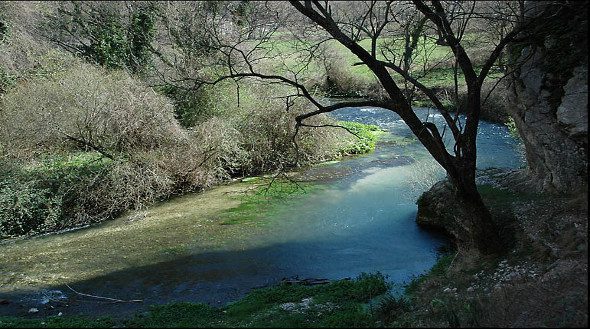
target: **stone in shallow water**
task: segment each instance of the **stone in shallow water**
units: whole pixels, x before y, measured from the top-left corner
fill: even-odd
[[[40,292],[40,296],[41,294],[40,303],[44,305],[49,303],[52,302],[62,302],[67,300],[68,298],[62,291],[58,290],[44,290]]]

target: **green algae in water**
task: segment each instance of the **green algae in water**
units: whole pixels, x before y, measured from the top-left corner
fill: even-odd
[[[190,253],[196,250],[230,250],[258,243],[255,237],[263,233],[259,230],[244,229],[241,225],[220,226],[216,218],[222,217],[226,210],[238,207],[242,201],[238,198],[254,187],[252,183],[238,183],[218,187],[202,193],[183,196],[151,207],[141,212],[134,212],[129,215],[85,229],[63,233],[3,243],[0,248],[0,291],[26,287],[34,288],[86,279],[125,269],[153,264]]]
[[[266,179],[265,183],[258,185],[252,190],[248,190],[242,195],[232,197],[239,200],[239,205],[226,210],[220,215],[220,225],[231,225],[249,223],[257,225],[267,224],[272,221],[272,215],[276,212],[278,204],[283,204],[294,201],[299,197],[307,194],[318,189],[318,185],[307,182],[297,182],[286,180],[277,180],[273,181]]]

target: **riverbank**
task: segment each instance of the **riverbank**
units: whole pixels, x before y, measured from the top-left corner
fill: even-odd
[[[224,309],[224,302],[217,297],[226,294],[236,300],[252,288],[280,282],[281,278],[293,276],[337,279],[354,276],[364,271],[384,270],[399,282],[424,272],[435,263],[436,237],[419,230],[414,223],[416,198],[440,175],[435,162],[427,156],[419,143],[409,139],[404,127],[390,112],[377,109],[351,109],[341,113],[349,119],[362,116],[396,134],[385,136],[374,153],[347,161],[323,165],[310,169],[304,176],[312,181],[333,182],[345,177],[337,186],[306,195],[289,194],[302,201],[266,217],[257,217],[268,211],[243,204],[254,196],[265,196],[251,189],[256,184],[265,185],[263,181],[250,180],[239,184],[250,193],[232,192],[230,186],[224,186],[215,192],[183,197],[168,202],[137,216],[103,224],[103,234],[93,228],[56,236],[37,238],[19,244],[22,248],[4,248],[10,267],[34,270],[37,278],[29,283],[44,284],[52,280],[48,275],[63,268],[64,275],[80,278],[69,283],[76,291],[104,297],[124,299],[142,299],[144,303],[110,303],[97,305],[97,300],[82,300],[65,285],[51,285],[45,290],[59,290],[71,300],[70,306],[51,304],[19,306],[21,299],[9,297],[4,309],[15,306],[22,319],[62,315],[70,318],[75,314],[116,314],[127,319],[147,310],[143,306],[171,301],[193,301],[206,299],[211,308]],[[515,148],[505,127],[483,123],[481,160],[483,166],[515,164]],[[385,303],[402,307],[406,304],[388,297]],[[200,208],[215,205],[211,213],[198,215]],[[11,277],[18,283],[22,271],[16,269]],[[40,299],[43,291],[36,291],[31,298]],[[362,309],[378,311],[373,303]],[[230,280],[230,284],[217,284],[218,280]],[[365,316],[376,322],[371,313],[364,312]],[[38,308],[38,313],[28,313],[30,308]],[[57,276],[53,282],[60,283],[64,279]],[[283,208],[285,202],[271,202]],[[29,250],[32,241],[38,248]],[[308,192],[316,187],[303,186]],[[420,115],[432,115],[425,109]],[[300,299],[288,303],[302,303]],[[93,324],[93,317],[86,317]],[[99,280],[83,280],[94,277]]]
[[[164,325],[178,327],[258,327],[262,325],[277,327],[314,327],[318,326],[341,327],[437,327],[470,326],[513,327],[584,327],[587,323],[587,196],[573,196],[529,195],[518,197],[503,184],[515,183],[515,179],[498,176],[493,180],[488,179],[480,188],[495,217],[503,218],[512,227],[514,246],[504,253],[491,257],[484,257],[467,250],[449,252],[442,256],[430,272],[415,279],[406,286],[404,298],[387,295],[384,277],[378,274],[363,275],[354,280],[345,280],[314,286],[292,285],[284,284],[254,291],[239,301],[219,308],[193,303],[178,303],[156,306],[147,311],[120,317],[90,317],[70,316],[66,314],[40,318],[35,313],[21,318],[0,317],[0,327],[159,327]]]
[[[403,327],[563,327],[586,327],[588,323],[588,251],[587,226],[588,204],[587,195],[556,195],[532,193],[523,171],[492,170],[480,176],[480,190],[500,228],[500,233],[505,245],[504,252],[494,256],[483,256],[470,250],[461,248],[443,259],[430,273],[412,284],[407,291],[412,306],[409,310],[397,316],[391,325]]]
[[[383,276],[379,274],[368,275],[364,274],[356,278],[311,286],[285,283],[278,286],[255,290],[243,299],[222,308],[215,308],[205,304],[187,303],[180,303],[152,306],[149,311],[138,313],[129,317],[104,317],[100,318],[84,317],[75,317],[64,315],[41,318],[26,318],[0,317],[0,328],[35,327],[83,327],[87,328],[98,327],[121,327],[144,328],[171,327],[299,327],[372,327],[379,323],[367,309],[367,303],[379,297],[383,298],[388,288]]]

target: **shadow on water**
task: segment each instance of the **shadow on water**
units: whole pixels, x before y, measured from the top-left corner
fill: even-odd
[[[98,316],[103,315],[123,316],[145,309],[150,305],[174,302],[202,302],[214,306],[222,306],[243,296],[253,289],[276,284],[286,277],[341,279],[347,277],[355,277],[364,270],[375,273],[377,268],[395,282],[400,282],[426,270],[432,265],[435,250],[426,250],[420,245],[407,245],[396,243],[396,237],[391,237],[390,242],[381,247],[393,255],[413,254],[415,258],[409,261],[405,256],[380,259],[382,252],[369,245],[356,245],[354,236],[341,236],[327,241],[286,242],[253,249],[196,253],[149,265],[124,269],[86,280],[67,283],[76,291],[91,295],[124,300],[142,300],[142,303],[116,302],[76,294],[65,285],[54,285],[40,291],[17,291],[5,294],[3,298],[10,300],[12,305],[0,307],[0,315],[24,315],[31,306],[41,309],[38,315],[77,314]],[[61,301],[55,299],[43,306],[43,300],[48,291],[60,290],[68,298]],[[415,231],[399,234],[415,234],[426,242],[434,236]],[[359,231],[358,236],[375,233]],[[433,237],[443,243],[444,237]]]

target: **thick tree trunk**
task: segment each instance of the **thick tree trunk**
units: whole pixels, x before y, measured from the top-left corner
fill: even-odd
[[[488,209],[485,205],[477,189],[474,181],[466,180],[461,176],[454,176],[448,175],[448,179],[435,184],[431,189],[423,194],[418,201],[417,223],[423,227],[443,231],[451,237],[459,249],[474,249],[483,254],[495,254],[501,251],[502,244],[499,236],[499,232]]]
[[[485,204],[477,188],[475,181],[475,170],[470,168],[459,169],[456,177],[450,176],[451,183],[455,189],[454,193],[456,194],[457,206],[463,208],[461,213],[468,218],[463,219],[468,223],[471,230],[472,240],[475,247],[484,254],[492,254],[498,252],[500,248],[500,241],[499,232],[497,227],[488,208]]]

